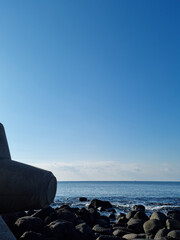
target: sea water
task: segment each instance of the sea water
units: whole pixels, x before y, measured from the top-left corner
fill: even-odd
[[[132,206],[136,204],[143,204],[146,208],[146,213],[151,213],[155,211],[159,211],[166,212],[173,209],[177,209],[180,210],[180,182],[145,182],[133,181],[135,182],[127,181],[109,181],[95,182],[90,181],[88,182],[58,182],[57,192],[54,205],[59,206],[57,205],[67,204],[73,207],[87,207],[92,199],[97,198],[97,199],[110,201],[113,206],[117,212],[123,212],[125,213],[132,209]],[[79,197],[85,197],[89,200],[85,202],[79,202]]]

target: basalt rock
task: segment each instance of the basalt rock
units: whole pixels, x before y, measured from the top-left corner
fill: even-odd
[[[173,211],[169,211],[167,214],[168,218],[175,219],[175,220],[179,220],[180,222],[180,211],[178,210],[171,210]]]
[[[74,213],[68,209],[64,208],[57,208],[55,212],[45,218],[44,223],[47,225],[54,221],[59,220],[64,220],[70,222],[71,222],[75,225],[77,223],[77,219]]]
[[[172,230],[174,231],[170,231],[167,236],[168,237],[172,239],[179,240],[180,240],[180,230]]]
[[[125,235],[131,233],[126,229],[117,229],[113,231],[113,235],[117,237],[121,237]]]
[[[94,234],[92,229],[85,223],[83,223],[78,225],[77,224],[76,228],[81,234],[81,239],[88,240],[90,240],[94,238]]]
[[[169,232],[169,230],[165,229],[162,229],[158,230],[158,231],[155,236],[154,239],[157,240],[161,240],[166,237]]]
[[[180,230],[180,221],[173,219],[167,219],[166,223],[167,229],[176,230]]]
[[[107,221],[107,219],[105,219],[101,217],[96,220],[96,224],[98,224],[103,227],[107,227],[106,228],[110,227],[110,221]],[[108,220],[109,220],[109,219],[108,218]]]
[[[55,221],[50,223],[49,225],[45,226],[43,233],[49,237],[54,237],[58,239],[69,240],[79,239],[79,235],[80,235],[78,231],[71,222],[70,222],[63,220],[57,220]]]
[[[80,197],[79,200],[81,202],[83,202],[88,201],[86,197]]]
[[[6,224],[7,224],[9,228],[12,228],[17,219],[22,217],[27,216],[25,212],[23,210],[22,212],[18,212],[5,214],[2,214],[2,217]]]
[[[123,239],[131,240],[134,239],[138,239],[139,238],[140,239],[147,238],[146,234],[141,234],[129,233],[131,234],[127,234],[123,236]]]
[[[176,219],[170,218],[180,214],[178,212],[172,211],[168,213],[168,217],[164,214],[160,212],[154,212],[149,218],[143,210],[136,211],[138,210],[131,211],[126,214],[120,213],[116,219],[116,224],[109,220],[115,220],[115,215],[111,212],[106,210],[106,214],[111,213],[109,217],[99,213],[97,209],[93,207],[88,209],[84,208],[72,208],[67,205],[62,205],[62,206],[54,209],[50,207],[34,212],[32,216],[24,216],[17,219],[17,215],[12,214],[12,220],[9,214],[4,216],[9,216],[10,225],[12,226],[12,222],[16,221],[11,229],[15,235],[20,240],[116,240],[129,240],[133,239],[138,240],[148,239],[163,240],[180,240],[180,222]],[[24,215],[28,213],[20,213]]]
[[[150,220],[155,219],[159,220],[164,227],[166,223],[167,217],[164,213],[160,212],[156,211],[158,212],[155,212],[151,215]]]
[[[134,205],[132,208],[133,211],[145,211],[145,207],[142,205]]]
[[[110,220],[107,216],[103,215],[101,215],[100,218],[101,219],[105,220],[107,223],[108,224],[110,224]]]
[[[52,216],[55,212],[55,210],[51,207],[49,205],[49,207],[42,209],[36,212],[31,216],[34,217],[38,217],[42,219],[44,221],[47,217]]]
[[[100,213],[96,210],[98,209],[93,208],[89,208],[88,210],[90,213],[91,214],[92,214],[95,220],[99,218],[100,218]]]
[[[117,220],[122,217],[126,217],[126,214],[122,213],[119,213],[117,216]]]
[[[110,213],[112,214],[109,214],[108,218],[109,216],[109,219],[115,220],[116,218],[115,214],[114,213]]]
[[[97,199],[93,199],[90,204],[89,207],[89,208],[93,207],[94,208],[102,207],[106,209],[107,208],[112,208],[112,204],[108,201],[102,201]]]
[[[74,223],[72,224],[76,224],[76,217],[74,213],[71,211],[63,208],[61,209],[56,210],[56,212],[58,219],[60,219],[68,221]]]
[[[112,234],[112,230],[107,228],[105,228],[101,226],[98,224],[94,226],[92,230],[103,235],[111,235]]]
[[[85,222],[90,226],[93,226],[95,219],[94,220],[94,215],[87,210],[88,209],[83,208],[81,209],[79,209],[76,213],[76,217],[79,219],[81,219]]]
[[[144,211],[139,211],[136,213],[135,214],[133,218],[136,219],[141,219],[146,221],[149,220],[148,216],[146,215]]]
[[[139,211],[131,211],[126,214],[126,219],[128,219],[129,221],[129,219],[134,217],[134,215]]]
[[[96,209],[101,212],[105,212],[107,210],[103,207],[101,206]]]
[[[144,220],[140,219],[136,219],[132,218],[127,222],[128,229],[130,229],[135,233],[142,233],[144,232],[143,229]]]
[[[28,231],[26,232],[21,236],[19,240],[48,240],[48,238],[46,238],[43,234],[34,232],[32,231]]]
[[[125,239],[129,240],[137,238],[138,234],[132,233],[128,233],[130,234],[125,234],[123,237],[123,239]]]
[[[116,219],[117,219],[116,222],[117,225],[121,226],[125,226],[126,222],[127,224],[128,219],[127,219],[125,214],[121,213],[119,213]]]
[[[162,228],[162,225],[160,221],[156,219],[153,219],[146,221],[143,226],[144,230],[145,233],[147,234],[151,234],[155,235],[156,234],[158,230]]]
[[[26,217],[22,217],[18,219],[17,220],[14,225],[14,233],[16,237],[20,237],[21,235],[27,231],[31,231],[40,232],[43,226],[43,222],[40,218],[36,217],[28,216],[24,216]]]

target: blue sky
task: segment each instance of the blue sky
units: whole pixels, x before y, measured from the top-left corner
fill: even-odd
[[[58,180],[179,180],[180,172],[180,106],[180,33],[179,29],[180,21],[180,4],[178,0],[171,1],[161,0],[157,1],[143,0],[96,0],[86,1],[82,0],[38,1],[8,1],[0,1],[0,120],[5,126],[13,159],[51,170],[57,176]]]

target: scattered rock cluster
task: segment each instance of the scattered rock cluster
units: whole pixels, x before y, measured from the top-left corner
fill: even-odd
[[[25,213],[26,212],[2,215],[5,221],[12,231],[18,240],[129,240],[133,239],[140,240],[146,239],[165,240],[180,240],[180,211],[176,210],[171,211],[166,214],[159,212],[154,212],[149,218],[145,212],[145,207],[142,205],[135,205],[132,210],[126,214],[120,212],[116,217],[115,211],[109,201],[102,201],[94,198],[91,202],[88,208],[72,208],[67,205],[63,205],[55,209],[51,207],[37,211],[32,211]],[[104,210],[109,211],[109,218],[99,213]],[[87,200],[82,198],[80,201]]]

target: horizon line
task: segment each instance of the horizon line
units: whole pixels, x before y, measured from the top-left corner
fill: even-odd
[[[168,180],[170,181],[166,180],[64,180],[66,181],[61,180],[57,180],[57,182],[180,182],[180,180]]]

